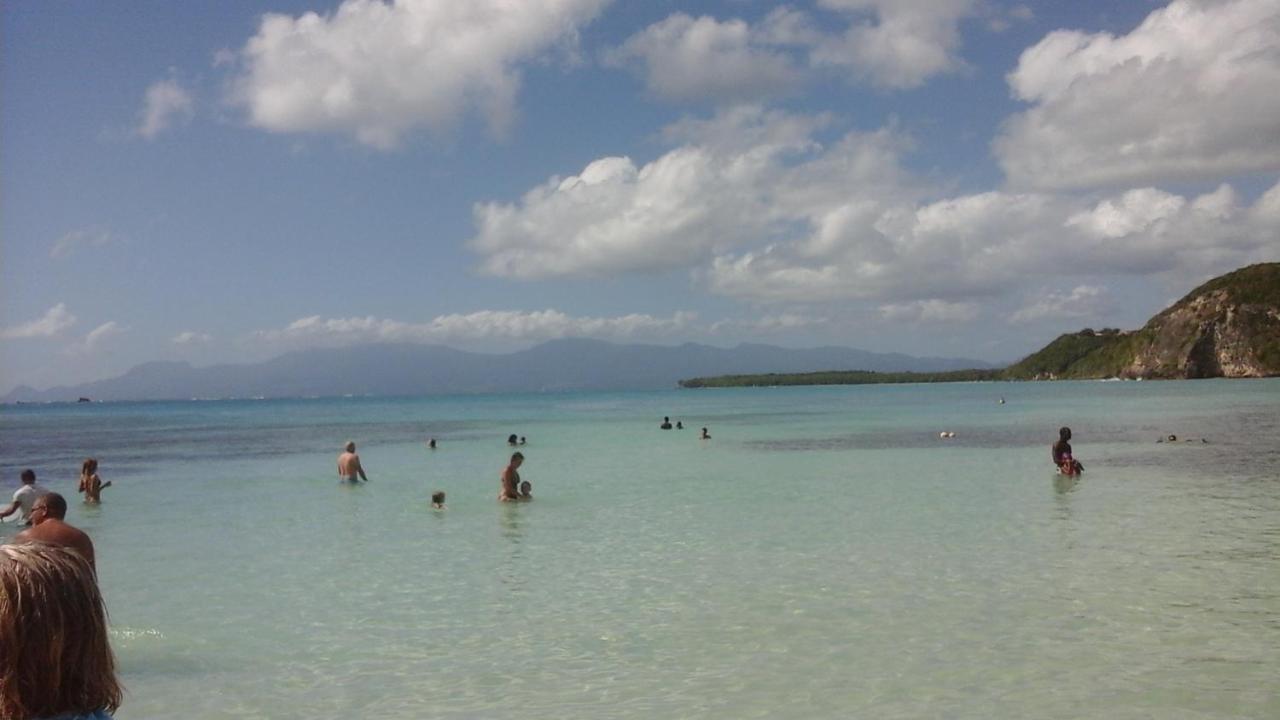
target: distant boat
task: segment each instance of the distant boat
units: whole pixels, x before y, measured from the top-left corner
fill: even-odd
[[[83,397],[78,397],[78,403],[88,403],[92,402],[90,398],[81,396]]]

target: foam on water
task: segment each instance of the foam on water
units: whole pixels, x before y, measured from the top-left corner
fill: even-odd
[[[28,464],[53,488],[73,497],[79,459],[94,454],[111,486],[100,508],[73,506],[70,519],[93,535],[127,697],[120,718],[343,717],[434,718],[873,717],[1263,717],[1280,715],[1272,669],[1280,665],[1280,450],[1280,381],[882,386],[427,399],[105,404],[0,409],[0,472],[6,485]],[[534,483],[534,503],[504,506],[495,501],[509,433],[529,436],[522,476]],[[1079,481],[1053,475],[1047,448],[1065,423],[1088,470]],[[355,439],[373,482],[357,487],[337,485],[333,463],[340,443]],[[428,494],[448,490],[448,511],[431,512]],[[685,431],[658,431],[663,415],[684,421]],[[1209,443],[1154,443],[1169,432]]]

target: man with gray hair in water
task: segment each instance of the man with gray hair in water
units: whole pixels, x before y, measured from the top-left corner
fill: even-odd
[[[95,566],[95,553],[93,543],[87,534],[64,521],[67,510],[67,503],[63,496],[55,492],[47,492],[35,500],[30,512],[32,526],[13,537],[12,544],[40,542],[67,547],[77,552],[87,560],[91,568]]]
[[[356,447],[354,441],[348,441],[345,446],[344,452],[339,455],[337,462],[338,475],[345,481],[351,483],[357,483],[357,477],[365,482],[369,482],[362,467],[359,456],[355,452]]]

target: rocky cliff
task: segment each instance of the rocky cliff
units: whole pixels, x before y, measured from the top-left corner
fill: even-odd
[[[1268,263],[1249,266],[1214,279],[1198,287],[1181,300],[1152,318],[1142,329],[1130,332],[1088,330],[1061,336],[1045,348],[1005,370],[1006,377],[1016,379],[1091,378],[1111,377],[1152,379],[1159,378],[1257,377],[1280,375],[1280,263]]]

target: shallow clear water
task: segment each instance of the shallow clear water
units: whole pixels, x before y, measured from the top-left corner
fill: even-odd
[[[968,718],[1256,718],[1280,716],[1280,444],[1280,380],[1251,381],[975,384],[687,391],[382,400],[349,399],[25,406],[0,408],[0,485],[9,493],[21,467],[35,467],[45,485],[73,497],[80,458],[95,454],[112,486],[97,509],[73,502],[69,520],[92,534],[127,698],[118,718],[380,717],[385,718]],[[535,502],[508,506],[495,501],[510,432],[529,436],[522,476],[534,483]],[[1048,449],[1064,423],[1088,472],[1076,483],[1054,475]],[[372,483],[351,488],[335,482],[335,454],[348,437],[357,442]],[[431,511],[428,494],[447,490],[448,510]],[[684,421],[684,431],[657,430],[663,415]],[[1198,442],[1155,443],[1170,432]]]

